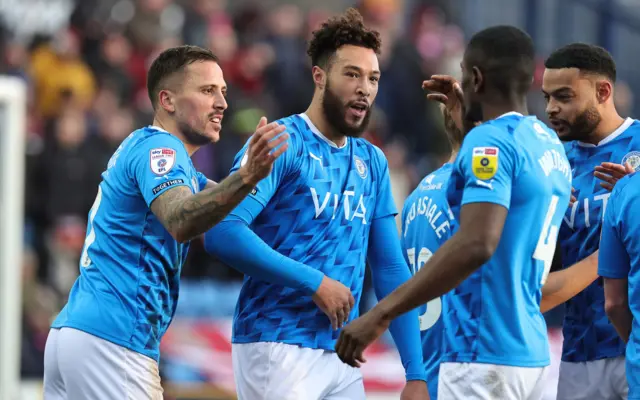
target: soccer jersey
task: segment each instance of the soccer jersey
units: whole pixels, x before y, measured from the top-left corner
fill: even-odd
[[[603,223],[598,271],[602,277],[617,279],[628,279],[628,302],[633,317],[631,334],[626,349],[626,374],[629,387],[628,399],[640,399],[640,274],[640,212],[640,174],[636,173],[620,180],[616,185],[609,200]]]
[[[412,274],[415,275],[419,270],[440,247],[444,242],[450,238],[455,229],[455,221],[451,210],[447,202],[446,191],[453,164],[447,163],[423,179],[419,185],[411,194],[405,202],[402,214],[402,225],[401,242]],[[443,309],[443,302],[441,298],[437,298],[420,307],[420,326],[422,342],[423,357],[430,397],[435,400],[437,396],[438,373],[442,351],[442,341],[444,328],[442,315]]]
[[[570,197],[571,173],[564,149],[555,133],[534,117],[525,117],[516,113],[509,113],[497,119],[486,122],[471,130],[464,140],[453,169],[448,188],[448,201],[458,222],[460,207],[473,203],[494,203],[508,209],[500,241],[492,257],[445,297],[445,347],[443,362],[459,362],[486,363],[522,367],[543,367],[549,365],[549,351],[546,324],[539,308],[542,288],[550,269],[559,227]]]
[[[636,169],[640,168],[640,123],[628,118],[622,126],[597,145],[574,142],[567,143],[565,147],[572,168],[574,193],[577,201],[567,209],[559,236],[564,267],[568,267],[587,257],[599,249],[601,223],[610,193],[600,186],[601,181],[594,176],[594,167],[604,162],[622,163],[629,161]],[[564,339],[562,360],[570,362],[582,362],[624,355],[625,346],[604,312],[604,295],[602,279],[598,279],[584,290],[566,303],[563,330]]]
[[[259,183],[254,191],[227,217],[245,220],[258,237],[279,253],[320,271],[325,275],[342,283],[350,289],[356,301],[348,320],[356,319],[359,301],[362,293],[370,228],[373,220],[396,214],[390,186],[387,162],[382,152],[364,139],[348,137],[344,146],[338,147],[319,132],[304,113],[279,120],[290,136],[289,148],[275,163],[271,174]],[[302,290],[266,282],[258,277],[245,276],[234,318],[233,343],[266,342],[280,342],[311,348],[333,350],[339,332],[332,329],[329,319],[312,300],[311,294]],[[244,163],[246,146],[236,156],[232,173]]]
[[[196,171],[182,142],[167,132],[155,127],[147,127],[133,132],[122,143],[111,158],[102,178],[95,201],[89,213],[86,239],[80,261],[80,274],[70,292],[68,302],[54,322],[52,328],[70,327],[81,330],[157,360],[159,356],[159,344],[174,315],[177,303],[180,271],[188,250],[188,244],[181,244],[174,239],[150,210],[151,203],[168,189],[186,185],[195,193],[206,185],[206,178]]]

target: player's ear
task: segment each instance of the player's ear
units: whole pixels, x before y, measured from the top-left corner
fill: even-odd
[[[161,90],[158,95],[159,99],[159,106],[163,109],[168,113],[170,113],[170,114],[175,112],[175,108],[174,99],[170,91],[166,90]]]
[[[319,89],[324,89],[326,82],[327,78],[327,74],[323,69],[318,66],[313,66],[312,71],[313,80],[315,84],[315,86]]]
[[[606,102],[613,97],[613,87],[612,83],[606,80],[596,81],[596,96],[598,103],[602,104]]]
[[[481,92],[483,88],[484,80],[483,75],[479,68],[477,66],[473,66],[471,71],[472,73],[472,83],[474,90],[475,93]]]

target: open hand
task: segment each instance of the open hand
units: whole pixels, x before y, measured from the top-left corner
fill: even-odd
[[[462,113],[464,102],[464,98],[462,89],[459,83],[453,77],[446,75],[433,75],[430,79],[423,82],[422,87],[424,91],[433,92],[427,94],[427,99],[438,102],[444,105],[448,113],[450,114],[458,129],[462,130]]]
[[[246,182],[254,185],[269,175],[273,167],[274,161],[287,150],[288,146],[287,142],[289,135],[285,132],[285,127],[275,122],[267,124],[267,119],[263,116],[259,122],[255,132],[250,140],[247,150],[241,163],[241,167],[238,171]]]
[[[596,166],[594,174],[597,178],[603,181],[599,184],[607,190],[612,191],[616,183],[625,176],[633,173],[636,171],[634,169],[628,162],[623,165],[609,162],[603,162],[600,166]]]

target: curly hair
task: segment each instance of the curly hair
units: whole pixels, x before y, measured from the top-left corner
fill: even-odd
[[[313,32],[313,37],[310,42],[307,53],[310,57],[313,65],[325,69],[332,57],[341,46],[348,45],[353,45],[366,48],[373,50],[376,54],[380,54],[381,42],[380,35],[377,31],[366,28],[361,15],[355,8],[350,8],[342,15],[331,18],[322,24],[321,28]]]

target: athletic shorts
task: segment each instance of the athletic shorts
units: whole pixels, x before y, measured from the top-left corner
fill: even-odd
[[[557,396],[557,400],[626,400],[628,396],[628,387],[625,372],[625,356],[610,358],[585,362],[568,362],[562,361],[560,367]]]
[[[163,394],[157,362],[148,357],[82,331],[70,328],[51,329],[46,343],[44,361],[44,400],[163,400]]]
[[[335,352],[318,349],[304,348],[289,344],[270,342],[256,342],[258,343],[232,344],[233,368],[238,400],[366,400],[362,376],[360,370],[344,364],[338,357]]]
[[[438,388],[438,400],[542,400],[545,392],[547,382],[545,378],[547,374],[548,367],[530,368],[478,363],[457,363],[448,362],[440,364]]]

